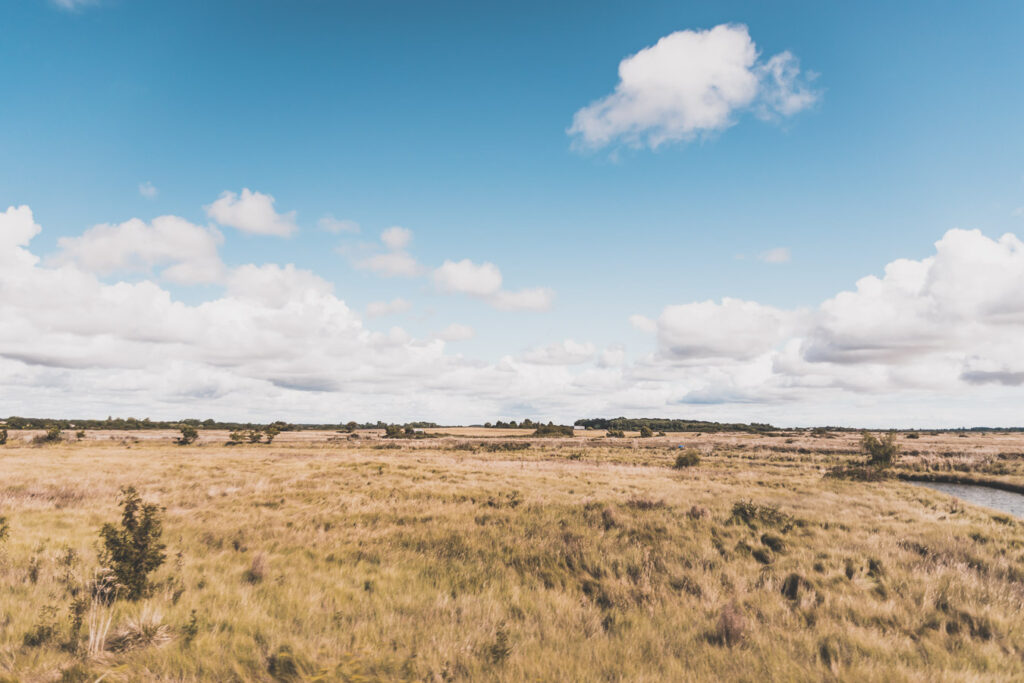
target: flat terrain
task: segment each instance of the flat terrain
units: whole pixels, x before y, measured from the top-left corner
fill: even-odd
[[[226,432],[202,432],[197,444],[176,447],[171,432],[94,432],[77,441],[35,447],[18,431],[0,451],[0,516],[6,517],[10,535],[0,548],[0,679],[24,681],[251,680],[630,680],[1024,680],[1024,522],[897,479],[866,481],[829,474],[862,461],[855,434],[670,434],[664,437],[607,439],[598,431],[561,439],[530,439],[527,432],[441,429],[427,439],[387,441],[377,433],[284,432],[272,444],[226,446]],[[166,561],[153,575],[153,594],[137,602],[87,605],[76,624],[75,606],[97,569],[98,530],[119,519],[118,490],[127,484],[165,508]],[[896,473],[944,475],[1024,484],[1024,434],[948,434],[898,438],[904,452]],[[680,444],[701,451],[699,465],[673,469]]]

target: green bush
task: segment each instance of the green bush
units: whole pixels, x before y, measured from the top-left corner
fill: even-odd
[[[185,425],[180,428],[181,436],[176,442],[180,445],[188,445],[194,443],[198,437],[198,432],[192,425]]]
[[[120,503],[122,507],[122,517],[120,526],[108,523],[101,528],[100,535],[103,545],[100,558],[102,563],[111,569],[118,583],[125,592],[125,597],[135,600],[145,595],[149,588],[148,575],[162,565],[166,557],[164,553],[165,546],[160,540],[162,533],[162,508],[154,504],[144,502],[133,486],[121,489]]]
[[[51,424],[46,429],[44,434],[35,436],[33,439],[33,444],[46,444],[57,443],[62,440],[62,431],[60,426]]]
[[[7,429],[0,429],[0,445],[4,445],[7,443],[8,435]]]
[[[654,434],[650,427],[646,425],[642,425],[639,431],[639,436],[642,438],[648,438],[653,437]]]
[[[861,448],[869,457],[868,464],[885,467],[895,464],[898,456],[899,447],[896,441],[896,436],[895,432],[889,432],[881,440],[868,432],[863,432],[861,440]]]
[[[695,448],[688,448],[683,452],[678,454],[673,465],[674,469],[682,469],[687,467],[691,467],[699,465],[701,460],[699,451]]]

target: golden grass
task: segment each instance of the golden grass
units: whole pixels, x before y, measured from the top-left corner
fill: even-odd
[[[282,433],[272,445],[224,447],[227,434],[205,433],[196,447],[170,446],[171,434],[90,433],[80,442],[32,448],[18,437],[0,450],[0,513],[10,522],[10,537],[0,555],[0,676],[15,680],[358,680],[968,680],[1024,678],[1024,524],[901,481],[862,483],[824,477],[827,468],[856,461],[856,434],[835,437],[676,434],[654,439],[531,439],[529,449],[505,451],[492,430],[453,437],[387,442],[368,432],[355,441],[330,433]],[[88,607],[72,635],[73,602],[95,567],[99,526],[118,517],[117,491],[128,484],[166,508],[167,563],[155,573],[155,593],[140,602]],[[1011,481],[1021,476],[1021,436],[924,436],[900,445],[920,452],[903,460],[906,471],[956,462]],[[700,466],[673,470],[677,443],[702,450]]]

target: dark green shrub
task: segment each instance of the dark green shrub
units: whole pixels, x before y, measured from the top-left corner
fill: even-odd
[[[648,438],[653,437],[654,434],[650,427],[646,425],[642,425],[639,431],[639,436],[642,438]]]
[[[689,448],[676,456],[673,466],[676,470],[699,465],[701,460],[699,451],[695,448]]]
[[[4,445],[7,443],[8,435],[7,429],[0,429],[0,445]]]
[[[863,432],[861,440],[861,448],[869,457],[868,464],[884,467],[892,466],[897,461],[899,447],[896,441],[896,432],[889,432],[881,440],[868,432]]]
[[[181,436],[176,442],[180,445],[188,445],[194,443],[198,437],[198,432],[192,425],[185,425],[180,428]]]
[[[162,565],[166,557],[164,553],[165,546],[160,540],[162,533],[162,508],[154,504],[144,502],[133,486],[121,489],[122,520],[120,526],[108,523],[101,528],[100,535],[103,544],[100,561],[111,570],[128,598],[134,600],[146,594],[149,587],[148,575]]]

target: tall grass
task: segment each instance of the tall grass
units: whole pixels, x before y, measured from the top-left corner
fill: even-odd
[[[701,465],[676,471],[674,443],[644,449],[604,439],[537,440],[524,450],[459,449],[460,437],[407,442],[379,451],[374,436],[339,442],[280,434],[273,444],[225,446],[216,438],[185,449],[167,440],[122,447],[118,440],[88,438],[43,449],[9,443],[1,453],[0,507],[11,528],[0,561],[0,674],[15,680],[55,680],[64,672],[84,680],[382,680],[866,680],[1019,679],[1024,677],[1024,564],[1024,525],[893,479],[861,482],[822,476],[828,468],[858,463],[856,435],[796,442],[787,451],[753,434],[703,438]],[[133,485],[145,499],[163,507],[167,561],[150,576],[154,589],[139,603],[97,596],[81,578],[97,568],[96,532],[119,516],[117,492]],[[77,647],[71,647],[74,599],[89,598]],[[922,457],[935,457],[951,444],[923,434],[917,447],[932,449]],[[1024,450],[1020,436],[987,446],[992,453]],[[24,637],[40,624],[54,633],[30,647]]]

